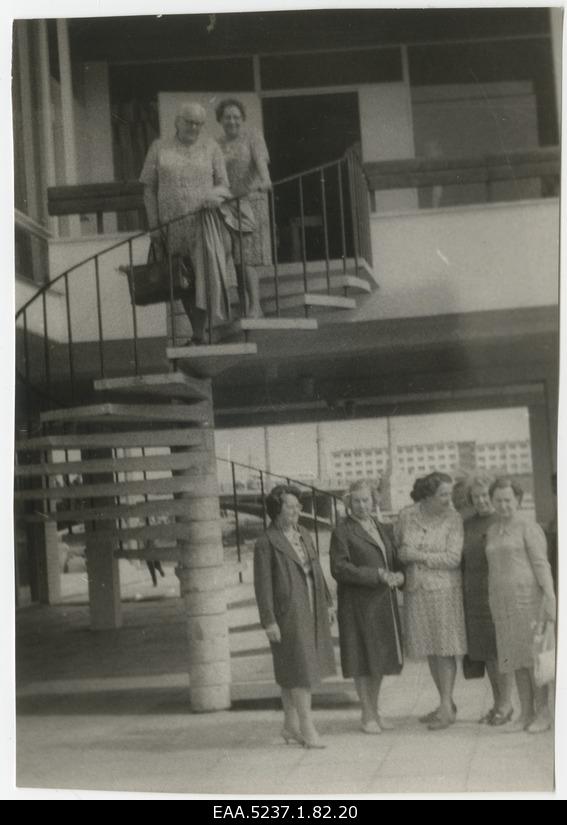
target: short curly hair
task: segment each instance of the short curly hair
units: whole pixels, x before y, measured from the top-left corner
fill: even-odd
[[[240,112],[244,121],[246,120],[246,110],[244,104],[239,100],[235,98],[227,98],[220,101],[216,107],[215,112],[217,122],[220,122],[227,108],[233,106],[237,108]]]
[[[416,503],[434,496],[440,486],[445,483],[453,484],[453,479],[448,475],[441,472],[435,471],[426,476],[417,478],[414,484],[410,495],[412,499]]]
[[[298,501],[301,501],[301,492],[298,487],[291,485],[276,485],[270,492],[266,499],[266,510],[271,521],[273,522],[281,512],[285,495],[292,495],[296,497]]]
[[[483,488],[489,491],[494,480],[494,476],[492,476],[487,473],[481,472],[466,478],[465,482],[466,486],[466,494],[468,502],[472,505],[472,492],[473,488]]]
[[[490,486],[489,491],[490,498],[492,499],[494,494],[497,489],[504,489],[511,488],[518,503],[521,504],[523,498],[524,492],[523,488],[515,481],[509,477],[504,476],[496,478]]]
[[[380,494],[381,480],[377,481],[372,479],[359,479],[352,482],[348,490],[343,497],[346,507],[350,508],[351,499],[352,493],[353,493],[361,489],[367,488],[371,494],[374,507],[379,506]]]

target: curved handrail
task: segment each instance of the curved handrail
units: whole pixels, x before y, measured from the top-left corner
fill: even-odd
[[[334,215],[340,219],[340,224],[333,236],[342,239],[341,254],[345,274],[347,255],[347,224],[351,234],[354,251],[355,266],[358,270],[361,249],[364,245],[365,229],[359,226],[361,193],[360,182],[363,172],[360,160],[353,150],[348,150],[342,157],[274,182],[268,195],[271,208],[270,234],[272,243],[274,292],[276,315],[280,315],[278,241],[275,189],[297,181],[300,218],[304,292],[308,293],[308,281],[304,202],[304,181],[311,176],[318,175],[318,182],[327,275],[327,291],[331,291],[329,247],[328,200],[330,173],[334,166],[337,173],[337,198]],[[200,207],[150,228],[134,233],[72,265],[44,284],[17,310],[15,317],[16,325],[23,320],[24,345],[23,350],[24,371],[16,367],[16,373],[24,385],[34,387],[30,380],[30,368],[28,348],[28,311],[43,298],[43,343],[47,391],[41,394],[57,403],[62,403],[51,394],[50,379],[50,353],[48,327],[47,294],[59,283],[63,282],[66,307],[67,335],[60,345],[67,347],[68,373],[72,398],[75,387],[73,324],[69,291],[69,277],[78,272],[96,278],[96,307],[98,318],[98,336],[92,340],[99,345],[100,373],[104,377],[104,361],[105,341],[103,333],[103,309],[99,277],[99,262],[116,250],[128,248],[129,267],[133,267],[133,243],[159,230],[167,235],[172,225],[196,215],[204,216],[209,207]],[[134,350],[134,370],[138,375],[138,329],[137,308],[134,295],[132,299],[133,337],[124,340],[132,341]],[[175,344],[173,273],[172,253],[168,251],[168,261],[173,344]],[[240,267],[238,289],[242,315],[246,315],[242,267]],[[243,253],[243,235],[239,219],[239,228],[236,232],[240,245],[240,260],[246,264]],[[345,172],[349,191],[348,198],[343,191]],[[228,198],[225,203],[240,203],[240,197]],[[209,341],[212,342],[212,326],[209,313]],[[345,216],[348,201],[351,216]],[[93,272],[88,271],[89,264],[94,265]],[[207,302],[210,306],[211,296],[207,294]],[[356,174],[352,170],[356,164]]]

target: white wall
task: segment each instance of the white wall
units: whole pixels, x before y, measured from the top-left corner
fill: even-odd
[[[117,269],[122,265],[128,265],[129,257],[127,244],[108,252],[99,259],[99,272],[101,292],[101,306],[103,321],[103,335],[105,340],[133,338],[133,319],[127,277]],[[98,326],[96,286],[94,263],[90,260],[69,275],[71,311],[73,322],[72,332],[74,341],[98,340],[99,333]],[[112,237],[96,238],[64,239],[50,243],[50,264],[52,277],[74,265],[124,239],[124,234]],[[140,338],[166,335],[166,304],[159,304],[137,308],[137,331]],[[146,262],[148,250],[148,239],[143,237],[132,242],[134,264]],[[64,340],[66,340],[66,313],[64,319]]]
[[[411,317],[554,305],[558,299],[559,250],[559,202],[554,199],[527,201],[373,216],[371,226],[374,266],[379,288],[352,318],[358,320]]]

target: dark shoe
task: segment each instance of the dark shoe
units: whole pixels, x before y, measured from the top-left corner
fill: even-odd
[[[489,711],[478,720],[479,724],[486,724],[491,725],[495,716],[497,712],[495,708],[491,708]]]
[[[418,718],[418,721],[423,724],[428,724],[434,720],[437,719],[440,713],[440,708],[438,708],[433,711],[425,715]],[[457,706],[453,701],[452,705],[453,711],[455,718],[457,714]]]
[[[487,723],[491,726],[495,726],[496,727],[504,725],[511,721],[513,714],[513,708],[508,713],[504,713],[501,711],[494,711],[491,720]]]

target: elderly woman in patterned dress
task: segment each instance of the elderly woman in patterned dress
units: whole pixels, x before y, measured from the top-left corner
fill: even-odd
[[[223,215],[231,233],[233,255],[237,268],[241,268],[242,277],[247,293],[247,316],[262,317],[258,277],[253,267],[271,263],[269,217],[266,193],[272,186],[268,167],[269,155],[263,136],[258,130],[245,127],[246,111],[242,102],[236,99],[225,99],[220,102],[216,109],[216,116],[224,131],[218,142],[225,158],[231,193],[240,200],[226,204],[223,208]]]
[[[228,178],[222,153],[217,142],[200,134],[206,118],[205,110],[199,104],[187,102],[180,105],[175,121],[174,137],[158,139],[150,146],[140,178],[144,186],[144,200],[149,226],[154,228],[175,218],[183,218],[172,222],[164,233],[154,230],[152,236],[156,244],[166,239],[169,252],[186,260],[194,274],[194,282],[187,294],[181,299],[192,326],[192,344],[203,344],[209,300],[212,317],[211,322],[228,319],[230,312],[229,292],[231,270],[227,262],[228,235],[216,209],[230,195]]]
[[[466,641],[463,605],[461,563],[463,543],[463,528],[461,516],[451,507],[452,479],[444,473],[434,472],[416,481],[412,493],[415,504],[401,511],[395,531],[400,562],[405,565],[406,582],[404,592],[406,650],[409,659],[428,659],[431,674],[440,697],[439,707],[420,719],[431,730],[445,729],[455,722],[456,714],[453,693],[456,676],[456,656],[466,652]]]
[[[488,585],[488,563],[486,553],[486,541],[489,528],[497,519],[490,498],[489,488],[493,480],[483,474],[468,479],[467,486],[469,502],[474,511],[464,522],[463,573],[463,585],[468,655],[471,660],[484,662],[493,693],[493,706],[478,722],[494,726],[500,726],[509,722],[513,715],[512,700],[513,679],[510,674],[500,673],[497,660],[497,650],[495,629],[489,604]]]
[[[490,486],[490,495],[497,519],[488,529],[486,547],[489,569],[489,602],[495,625],[499,670],[504,673],[515,674],[521,709],[519,717],[503,730],[513,732],[527,731],[531,733],[543,732],[551,726],[546,702],[546,688],[537,688],[534,678],[533,642],[535,626],[544,619],[555,623],[556,602],[550,565],[548,560],[545,534],[537,523],[529,521],[518,512],[523,494],[521,487],[510,478],[499,478]]]

